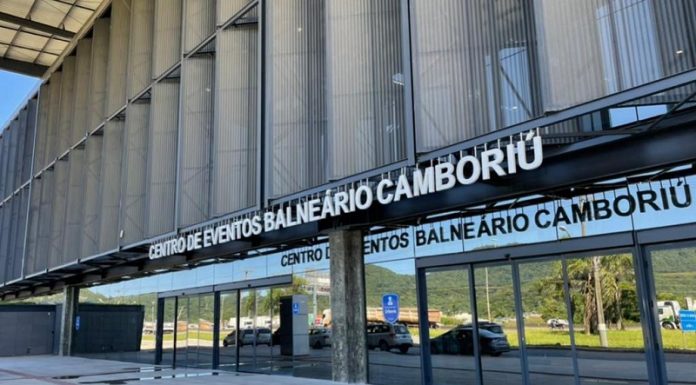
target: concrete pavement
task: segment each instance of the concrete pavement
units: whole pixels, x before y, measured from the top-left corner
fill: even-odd
[[[176,369],[166,366],[160,366],[74,357],[51,356],[0,357],[0,385],[134,385],[141,381],[156,381],[155,385],[243,385],[267,385],[271,384],[286,385],[338,385],[334,382],[286,376],[273,376],[258,374],[236,373],[212,370],[184,368]]]

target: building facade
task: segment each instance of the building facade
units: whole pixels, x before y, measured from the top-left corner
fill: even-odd
[[[47,294],[63,293],[62,353],[166,365],[256,372],[377,384],[686,384],[696,376],[696,250],[696,111],[696,4],[688,0],[251,0],[115,0],[0,135],[0,299],[38,301]],[[86,321],[87,304],[129,305],[109,322]]]

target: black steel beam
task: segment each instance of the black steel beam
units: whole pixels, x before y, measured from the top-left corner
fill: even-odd
[[[7,58],[0,58],[0,67],[9,71],[27,75],[37,77],[42,77],[49,67],[33,63],[25,62],[13,59]]]
[[[18,25],[22,27],[29,28],[37,31],[44,32],[51,35],[55,35],[71,39],[75,36],[75,33],[64,29],[45,24],[30,20],[25,18],[2,12],[0,12],[0,21],[4,21]]]

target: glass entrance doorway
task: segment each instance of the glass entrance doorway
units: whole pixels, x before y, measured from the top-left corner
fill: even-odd
[[[633,255],[625,250],[592,255],[533,258],[518,261],[431,267],[422,268],[419,286],[426,289],[427,323],[431,329],[421,332],[421,339],[425,341],[424,378],[433,384],[511,384],[648,384],[643,325],[638,299],[638,288]]]
[[[163,320],[159,329],[161,349],[161,364],[177,367],[213,368],[214,344],[214,311],[215,301],[213,293],[206,294],[163,298],[160,303]]]

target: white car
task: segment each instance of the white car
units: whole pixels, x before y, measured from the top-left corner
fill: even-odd
[[[547,321],[547,325],[552,329],[558,329],[563,330],[569,327],[569,323],[567,320],[561,319],[557,319],[553,318],[555,319],[550,319]]]

